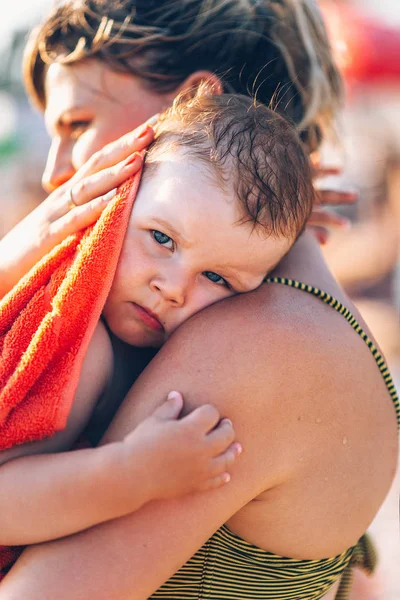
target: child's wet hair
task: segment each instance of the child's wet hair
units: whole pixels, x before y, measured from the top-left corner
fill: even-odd
[[[156,138],[147,155],[145,173],[152,174],[162,158],[162,154],[177,148],[183,149],[189,161],[193,158],[210,167],[215,182],[235,196],[240,204],[242,216],[240,222],[249,222],[267,235],[282,236],[295,240],[304,229],[315,199],[315,190],[312,182],[311,167],[308,155],[293,124],[285,118],[249,97],[229,94],[213,95],[207,85],[202,85],[191,98],[187,93],[178,96],[171,107],[161,117],[156,129]]]
[[[26,88],[34,103],[44,110],[46,104],[45,83],[47,65],[57,62],[67,65],[92,58],[102,61],[111,69],[139,77],[148,88],[161,93],[175,91],[193,72],[205,70],[219,76],[225,92],[256,96],[259,101],[287,115],[295,123],[309,151],[315,150],[331,124],[336,112],[342,101],[342,82],[334,61],[325,27],[316,0],[63,0],[43,22],[32,31],[24,56],[24,72]]]

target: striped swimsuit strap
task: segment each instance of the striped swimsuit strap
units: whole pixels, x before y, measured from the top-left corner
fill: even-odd
[[[319,299],[331,307],[343,316],[355,331],[364,341],[373,356],[380,371],[388,391],[392,399],[396,414],[398,426],[400,430],[400,404],[399,397],[392,378],[385,360],[382,355],[368,336],[350,311],[341,303],[329,294],[313,286],[302,283],[298,281],[282,277],[268,277],[263,281],[266,283],[277,283],[303,291],[312,295]]]

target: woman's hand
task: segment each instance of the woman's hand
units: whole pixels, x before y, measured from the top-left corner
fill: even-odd
[[[165,402],[123,439],[122,446],[122,458],[119,462],[123,469],[125,483],[129,489],[129,474],[133,473],[132,484],[132,496],[139,485],[145,497],[149,500],[173,498],[197,491],[217,488],[230,481],[230,476],[227,471],[239,456],[242,450],[240,444],[234,442],[235,433],[230,420],[221,418],[217,409],[210,404],[202,405],[183,417],[179,418],[183,405],[181,393],[171,392]],[[137,478],[137,464],[141,464],[141,478]]]
[[[342,169],[338,167],[322,167],[318,162],[314,162],[313,167],[314,180],[316,181],[316,204],[307,223],[307,227],[313,232],[320,244],[325,244],[329,237],[329,228],[333,228],[348,229],[351,225],[349,220],[341,215],[331,210],[326,210],[320,206],[341,205],[350,205],[356,203],[358,199],[358,192],[353,190],[342,190],[324,189],[318,187],[318,180],[324,177],[331,176],[340,175]]]
[[[6,293],[44,256],[66,237],[83,229],[95,222],[109,201],[115,194],[115,189],[127,179],[139,171],[142,164],[142,159],[139,153],[151,143],[154,137],[154,130],[147,124],[113,142],[94,154],[76,173],[71,179],[51,193],[49,197],[7,234],[0,242],[0,298]]]

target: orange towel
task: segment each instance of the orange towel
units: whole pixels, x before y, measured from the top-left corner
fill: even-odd
[[[120,187],[116,196],[104,210],[97,222],[82,232],[68,237],[39,262],[0,302],[0,450],[19,444],[48,437],[65,427],[76,389],[84,357],[111,286],[140,179],[140,173]],[[20,551],[0,547],[0,579],[18,555]]]

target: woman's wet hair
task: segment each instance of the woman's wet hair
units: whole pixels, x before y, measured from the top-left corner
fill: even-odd
[[[24,75],[27,90],[33,102],[43,110],[46,104],[45,89],[46,66],[54,62],[69,64],[88,58],[102,59],[111,69],[139,76],[148,87],[161,93],[174,91],[195,71],[206,70],[220,77],[225,92],[254,96],[257,100],[285,114],[295,123],[309,151],[315,150],[331,124],[342,98],[341,78],[334,62],[322,17],[315,0],[68,0],[62,2],[30,35],[24,57]]]
[[[235,94],[214,95],[207,85],[202,85],[192,94],[182,93],[176,98],[171,108],[163,113],[156,128],[156,137],[147,154],[144,177],[152,176],[171,152],[180,150],[187,161],[201,161],[210,171],[213,181],[238,201],[240,217],[237,223],[248,223],[266,236],[283,236],[294,242],[302,232],[314,204],[315,192],[312,180],[310,160],[293,123],[283,116],[246,96]]]

